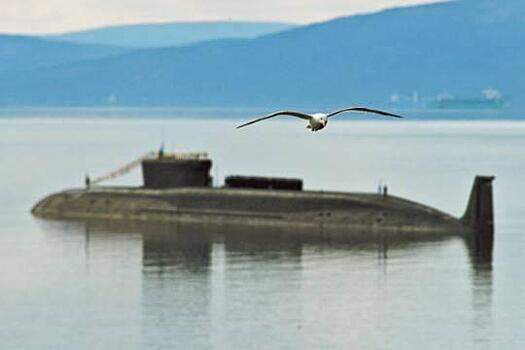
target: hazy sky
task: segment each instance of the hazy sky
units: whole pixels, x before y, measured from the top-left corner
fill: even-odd
[[[256,1],[250,0],[88,0],[0,0],[0,32],[19,33],[38,33],[57,32],[124,23],[182,21],[217,20],[227,20],[288,21],[302,23],[314,22],[355,13],[376,11],[383,8],[422,3],[436,2],[436,0],[260,0]]]

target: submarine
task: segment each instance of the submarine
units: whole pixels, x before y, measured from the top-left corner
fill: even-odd
[[[457,235],[476,238],[479,242],[492,241],[494,228],[492,176],[476,176],[464,215],[456,217],[417,202],[384,193],[353,193],[304,190],[302,179],[249,176],[227,176],[223,186],[214,186],[210,171],[212,162],[205,153],[170,153],[158,152],[142,158],[136,165],[142,167],[143,185],[138,187],[95,186],[87,182],[85,188],[70,189],[49,195],[38,202],[31,210],[33,215],[40,218],[58,220],[119,220],[158,223],[167,222],[233,225],[240,225],[248,227],[279,227],[307,233],[312,231],[325,233],[338,232],[388,233],[406,235]]]

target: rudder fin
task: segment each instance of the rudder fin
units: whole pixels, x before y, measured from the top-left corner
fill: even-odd
[[[493,201],[493,196],[492,183],[495,178],[494,176],[476,176],[471,192],[469,201],[465,213],[461,219],[462,222],[476,230],[483,229],[493,230],[494,226]]]
[[[471,192],[469,201],[464,215],[460,220],[466,225],[471,227],[474,233],[472,243],[473,252],[476,256],[491,257],[494,240],[494,223],[493,194],[492,183],[495,178],[494,176],[476,176]]]

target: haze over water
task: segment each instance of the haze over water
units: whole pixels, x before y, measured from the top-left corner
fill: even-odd
[[[5,349],[208,349],[259,348],[412,349],[522,349],[525,345],[523,296],[525,292],[524,188],[522,178],[525,168],[525,121],[347,121],[331,121],[325,130],[312,135],[301,121],[282,119],[235,131],[240,119],[213,119],[217,111],[203,111],[199,119],[187,119],[182,112],[172,118],[96,118],[96,114],[67,111],[16,117],[3,110],[0,120],[0,208],[0,348]],[[457,216],[463,213],[475,174],[494,175],[496,229],[493,262],[473,259],[467,242],[458,238],[404,242],[398,239],[317,241],[280,231],[194,225],[155,225],[112,223],[51,222],[33,218],[28,211],[37,200],[52,192],[82,185],[85,172],[96,178],[156,148],[164,141],[167,151],[207,151],[214,162],[212,174],[219,185],[230,174],[303,177],[306,189],[375,192],[379,181],[387,183],[391,194],[422,202]],[[142,177],[138,170],[118,180],[114,184],[139,185]]]

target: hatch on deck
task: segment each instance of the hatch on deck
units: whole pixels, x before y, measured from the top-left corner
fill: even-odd
[[[289,178],[261,177],[245,176],[228,176],[225,180],[225,186],[231,188],[239,188],[262,189],[284,190],[288,190],[301,191],[303,187],[303,182],[301,179]]]

